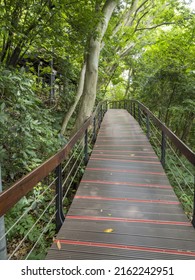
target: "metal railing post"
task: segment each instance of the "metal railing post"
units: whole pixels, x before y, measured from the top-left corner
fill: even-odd
[[[133,104],[131,99],[130,104],[130,113],[132,116],[133,110]]]
[[[106,100],[105,105],[105,112],[104,115],[108,110],[108,102]]]
[[[56,225],[56,232],[58,232],[61,227],[63,223],[65,218],[64,218],[62,202],[63,198],[62,180],[62,165],[60,164],[56,167],[55,172],[57,178],[56,183],[56,221],[55,219]]]
[[[100,124],[102,122],[103,116],[103,105],[101,103],[100,112]]]
[[[130,108],[131,104],[130,106],[131,102],[132,101],[128,100],[127,103],[126,107],[128,108],[126,108],[129,113],[130,113]]]
[[[87,165],[89,157],[88,154],[88,129],[85,130],[84,145],[84,164]]]
[[[150,121],[148,113],[147,112],[146,119],[146,124],[147,134],[147,138],[150,139]]]
[[[100,128],[101,122],[101,113],[102,112],[98,111],[98,130]]]
[[[7,258],[6,239],[4,235],[6,234],[5,233],[5,228],[4,221],[4,217],[2,217],[4,216],[0,217],[0,260],[6,260]],[[1,173],[1,164],[0,166],[0,192],[2,192],[2,188]]]
[[[92,142],[95,143],[96,139],[96,117],[94,117],[93,122],[93,135]]]
[[[140,126],[141,124],[141,113],[139,103],[138,105],[138,122]]]
[[[127,104],[127,100],[124,100],[124,108],[126,111],[128,107]]]
[[[133,115],[136,120],[136,106],[134,101],[133,106]]]
[[[164,131],[162,131],[162,135],[161,150],[161,163],[163,167],[164,168],[165,168],[165,164],[166,152],[166,136]]]

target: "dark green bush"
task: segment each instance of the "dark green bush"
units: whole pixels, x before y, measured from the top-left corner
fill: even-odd
[[[60,140],[58,136],[58,132],[55,126],[55,119],[52,115],[52,112],[45,107],[40,98],[38,98],[33,90],[33,86],[35,89],[35,83],[34,79],[25,73],[20,72],[16,70],[12,71],[0,68],[0,148],[0,162],[2,167],[3,181],[4,185],[19,178],[37,166],[46,159],[57,151],[60,147]]]

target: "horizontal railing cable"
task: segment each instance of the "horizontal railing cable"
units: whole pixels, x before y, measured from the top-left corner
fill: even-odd
[[[100,102],[92,114],[69,141],[60,151],[41,165],[18,181],[11,187],[0,194],[0,216],[7,214],[8,210],[9,210],[18,203],[20,208],[20,199],[27,195],[28,195],[25,201],[25,205],[33,200],[30,206],[28,205],[15,221],[9,220],[7,224],[11,224],[4,235],[0,237],[1,239],[8,236],[12,242],[9,247],[9,259],[16,258],[22,258],[25,250],[23,247],[26,244],[33,244],[26,254],[26,259],[31,258],[31,255],[47,231],[48,228],[53,230],[53,226],[50,226],[55,216],[56,224],[56,229],[59,228],[57,224],[59,220],[63,222],[63,218],[60,218],[63,212],[57,205],[64,207],[60,202],[60,189],[65,195],[61,197],[64,199],[70,190],[71,186],[73,186],[73,192],[80,179],[83,169],[86,164],[103,117],[107,109],[107,102]],[[17,247],[10,238],[14,235],[14,230],[17,226],[18,230],[17,239]],[[52,173],[52,182],[45,185],[44,179],[47,182],[51,173]],[[38,238],[35,240],[33,232],[39,232]],[[27,224],[23,226],[25,219],[28,219]],[[64,186],[68,183],[69,184],[67,188]],[[34,188],[40,183],[37,189]],[[44,225],[43,230],[40,228]],[[66,178],[62,180],[63,176]],[[32,194],[29,192],[33,190]],[[54,174],[55,174],[55,178],[53,179]],[[14,214],[12,218],[14,220]]]
[[[185,170],[192,176],[194,176],[190,170],[184,165],[181,159],[177,154],[168,141],[167,144],[168,145],[170,150],[172,151],[174,155],[180,163]]]
[[[160,159],[162,164],[173,187],[186,213],[191,220],[195,228],[195,185],[193,172],[190,168],[194,166],[195,162],[195,154],[167,127],[146,107],[141,103],[135,100],[131,100],[129,104],[130,112],[138,122],[147,136],[156,153]],[[185,160],[181,159],[184,155]]]
[[[83,154],[83,157],[82,157],[78,166],[73,177],[72,178],[70,183],[66,190],[66,191],[63,197],[63,202],[65,198],[66,198],[72,184],[80,168],[82,163],[83,163],[84,156]]]
[[[65,170],[68,166],[71,161],[74,157],[74,156],[83,142],[83,139],[81,139],[79,143],[77,145],[75,149],[74,149],[72,154],[66,163],[62,170],[63,173]]]
[[[71,169],[66,177],[65,181],[63,182],[62,187],[64,187],[66,183],[73,171],[77,163],[80,156],[83,152],[84,150],[84,146],[77,157],[77,159],[75,160],[73,165]]]
[[[49,221],[45,227],[44,225],[44,228],[42,232],[39,236],[39,237],[36,242],[31,249],[25,259],[26,260],[27,260],[38,244],[41,239],[48,229],[48,227],[52,222],[53,224],[53,221],[57,212],[56,210],[53,215],[51,217]]]
[[[159,120],[141,103],[135,100],[129,101],[125,101],[107,102],[101,102],[91,116],[60,151],[36,169],[17,182],[9,189],[0,194],[0,215],[3,215],[18,202],[31,191],[40,183],[40,189],[35,190],[33,198],[34,200],[21,214],[0,239],[1,240],[5,237],[10,236],[15,227],[22,223],[25,218],[30,215],[34,218],[32,226],[24,231],[23,229],[24,234],[17,239],[17,245],[9,254],[9,259],[18,258],[16,253],[23,250],[22,244],[28,242],[31,246],[26,254],[24,258],[27,259],[31,258],[34,252],[44,236],[51,227],[54,217],[60,219],[60,224],[64,220],[64,210],[69,208],[73,194],[76,190],[85,166],[86,165],[99,129],[104,114],[108,107],[129,110],[138,122],[147,136],[155,151],[160,158],[163,166],[169,172],[173,187],[177,187],[176,191],[182,199],[188,201],[189,206],[185,209],[192,215],[193,195],[194,191],[192,181],[194,171],[190,171],[190,165],[185,164],[182,160],[179,153],[183,154],[188,162],[193,164],[194,160],[192,151],[182,142]],[[30,240],[29,236],[38,229],[39,233],[37,240]],[[165,141],[164,148],[162,142],[163,136]],[[48,180],[52,181],[51,183],[43,184]],[[62,205],[56,209],[57,204]],[[56,192],[54,194],[54,184]],[[69,199],[65,203],[65,198]],[[56,228],[58,228],[57,223],[56,219]],[[187,173],[188,177],[184,178]]]
[[[173,173],[172,174],[177,182],[178,186],[179,186],[181,191],[185,193],[185,192],[179,181],[177,176]],[[191,188],[185,180],[185,179],[182,175],[182,178],[188,186],[189,190],[190,190],[191,194],[193,194],[193,190]],[[172,167],[171,165],[170,167],[169,161],[167,161],[167,165],[171,171]],[[176,166],[174,162],[173,160],[172,162],[171,162],[173,166],[177,167]],[[167,156],[171,159],[172,159],[168,154]],[[178,170],[179,172],[179,169]]]
[[[43,212],[39,217],[34,224],[28,231],[23,238],[19,243],[17,247],[15,249],[10,255],[8,259],[11,259],[21,246],[23,243],[27,238],[29,234],[35,227],[39,222],[43,216],[47,211],[54,201],[55,201],[57,194],[52,198],[52,199]]]
[[[41,197],[48,191],[55,182],[57,179],[56,177],[45,190],[37,196],[31,205],[31,206],[26,209],[23,213],[14,223],[5,233],[0,239],[1,240],[8,235],[21,220],[32,210],[33,210],[34,206],[36,206],[36,205]]]

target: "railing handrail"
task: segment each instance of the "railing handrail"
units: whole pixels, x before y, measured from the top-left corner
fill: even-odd
[[[95,110],[92,114],[84,123],[81,127],[61,150],[47,160],[35,169],[20,179],[9,188],[0,193],[0,217],[7,213],[7,211],[11,209],[16,203],[30,191],[42,180],[61,163],[65,160],[69,153],[76,143],[84,134],[86,130],[91,124],[100,106],[107,101],[101,101],[97,106]]]
[[[62,149],[43,163],[38,167],[19,180],[15,183],[9,188],[0,193],[0,217],[2,216],[10,209],[24,196],[39,182],[43,179],[61,163],[65,160],[69,153],[76,143],[84,134],[86,130],[91,124],[99,108],[103,103],[107,102],[107,104],[114,102],[125,102],[125,101],[137,103],[148,116],[153,119],[154,123],[158,126],[173,143],[178,150],[195,166],[195,153],[181,140],[164,124],[144,105],[140,102],[136,100],[128,100],[112,101],[108,101],[103,101],[98,104],[95,110],[89,118],[85,122],[82,126]]]
[[[151,117],[156,125],[157,125],[159,129],[164,132],[167,137],[172,141],[175,146],[188,160],[190,162],[194,165],[195,165],[195,153],[181,140],[164,124],[144,105],[140,102],[136,100],[130,100],[133,102],[137,103],[143,111]]]

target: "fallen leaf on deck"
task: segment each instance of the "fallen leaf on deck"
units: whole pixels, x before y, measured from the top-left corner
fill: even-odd
[[[56,244],[57,244],[58,249],[61,250],[61,244],[59,240],[58,240]]]
[[[111,229],[105,229],[104,232],[107,233],[112,233],[114,230],[110,228]]]

